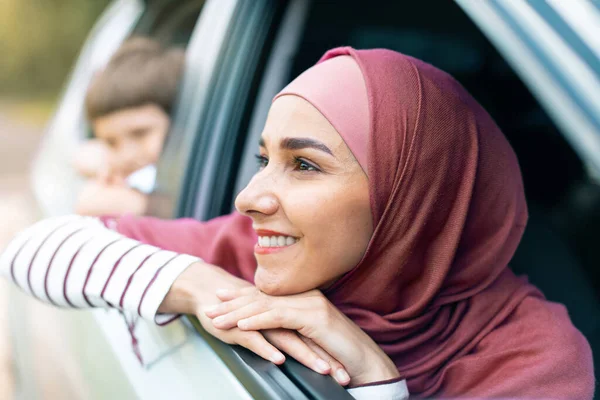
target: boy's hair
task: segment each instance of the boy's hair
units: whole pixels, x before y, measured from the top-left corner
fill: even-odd
[[[166,113],[170,113],[178,88],[184,65],[185,53],[183,49],[177,48],[165,48],[158,42],[149,38],[133,37],[126,40],[111,58],[107,66],[94,77],[86,94],[85,103],[87,116],[90,121],[94,119],[125,108],[140,106],[151,103],[156,104],[163,108]]]

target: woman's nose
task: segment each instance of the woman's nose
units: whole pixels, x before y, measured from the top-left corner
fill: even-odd
[[[265,174],[265,170],[255,175],[249,183],[238,195],[235,202],[236,209],[243,214],[252,217],[272,215],[276,213],[279,207],[278,199],[272,191],[275,185],[272,178]]]

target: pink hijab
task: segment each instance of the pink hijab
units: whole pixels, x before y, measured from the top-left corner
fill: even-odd
[[[324,114],[344,139],[369,177],[372,214],[375,231],[362,261],[325,292],[328,298],[382,347],[407,380],[411,394],[420,396],[591,399],[595,385],[590,347],[583,336],[574,328],[563,305],[546,302],[539,290],[513,274],[507,266],[521,238],[528,218],[520,171],[512,149],[490,116],[451,76],[421,61],[390,50],[356,50],[347,47],[329,50],[318,63],[348,55],[357,63],[363,79],[358,83],[351,72],[336,85],[324,80],[317,85],[294,82],[280,94],[303,96]],[[190,220],[164,221],[148,218],[123,217],[117,229],[128,236],[172,250],[196,255],[252,282],[256,265],[252,251],[256,238],[249,219],[236,213],[204,223]],[[359,97],[345,114],[362,115],[357,123],[342,122],[344,109],[323,92],[349,97],[347,89]]]

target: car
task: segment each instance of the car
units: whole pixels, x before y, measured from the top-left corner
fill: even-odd
[[[316,62],[327,49],[345,44],[358,48],[385,47],[418,57],[446,71],[458,79],[491,114],[514,147],[521,165],[531,220],[511,265],[515,272],[525,274],[552,300],[566,304],[574,324],[585,334],[594,351],[595,364],[600,366],[600,271],[597,267],[600,255],[596,241],[600,224],[600,4],[588,1],[472,0],[403,2],[343,0],[208,0],[204,1],[116,0],[105,12],[88,38],[66,87],[35,164],[32,183],[45,215],[70,213],[79,182],[65,160],[89,133],[83,110],[84,93],[94,72],[101,68],[122,41],[131,34],[143,34],[187,46],[186,65],[170,133],[159,162],[155,189],[150,198],[149,215],[165,218],[189,217],[204,220],[231,212],[235,196],[256,171],[254,153],[273,96],[295,76]],[[320,376],[289,358],[280,368],[239,347],[227,345],[207,334],[193,317],[184,317],[162,329],[140,320],[134,328],[145,360],[142,366],[131,351],[130,327],[116,310],[98,310],[61,316],[70,320],[73,352],[92,398],[175,398],[345,399],[352,397],[329,377]],[[21,392],[27,397],[27,368],[34,364],[25,339],[16,341]],[[18,306],[11,314],[15,326],[24,328]]]

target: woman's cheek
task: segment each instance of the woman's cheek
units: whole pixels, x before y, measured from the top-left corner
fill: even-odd
[[[295,224],[302,234],[300,259],[290,264],[299,270],[295,271],[296,286],[304,291],[314,289],[321,286],[339,274],[344,265],[337,265],[343,260],[345,248],[346,223],[349,216],[340,209],[340,200],[334,196],[338,194],[336,190],[331,191],[326,188],[320,191],[306,191],[301,195],[294,197],[299,200],[295,208],[297,212],[293,219],[299,222]]]
[[[281,188],[280,200],[284,213],[294,228],[301,236],[298,251],[290,258],[285,260],[285,265],[277,265],[276,270],[263,271],[260,277],[267,290],[281,294],[299,293],[321,287],[352,269],[360,261],[372,232],[368,193],[356,193],[354,189],[358,185],[348,185],[348,182],[332,180],[308,181],[301,185],[297,183]]]
[[[373,229],[368,194],[360,193],[350,190],[345,185],[337,191],[332,191],[332,201],[327,202],[325,207],[315,216],[322,224],[319,230],[320,235],[318,253],[316,257],[323,267],[320,272],[323,282],[338,278],[353,269],[360,261],[368,245]]]

